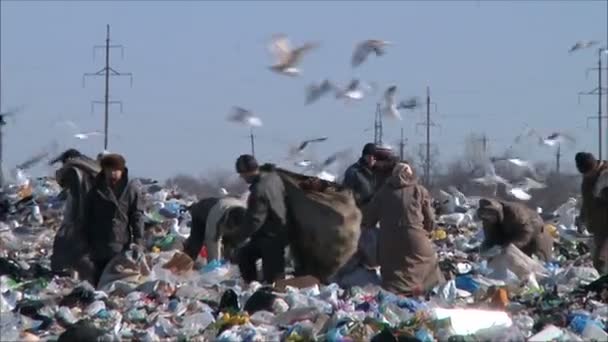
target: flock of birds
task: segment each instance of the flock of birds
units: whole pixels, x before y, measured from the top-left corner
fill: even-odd
[[[318,48],[320,43],[308,42],[294,48],[285,34],[277,34],[272,37],[268,49],[275,59],[275,63],[269,66],[269,70],[284,76],[295,77],[303,74],[299,67],[304,56]],[[337,100],[358,101],[375,92],[379,87],[373,82],[368,83],[355,78],[345,86],[340,86],[328,79],[309,85],[305,90],[304,105],[311,105],[323,97],[333,93]],[[545,186],[532,178],[525,178],[523,182],[512,184],[495,172],[494,163],[507,162],[530,171],[535,179],[536,172],[531,162],[517,158],[492,158],[484,163],[485,176],[473,179],[474,182],[485,184],[504,184],[511,195],[524,201],[531,198],[528,191]],[[403,119],[399,110],[413,110],[421,106],[419,98],[414,96],[402,100],[398,100],[398,89],[396,85],[390,85],[385,89],[382,99],[381,111],[385,116],[399,120]],[[373,55],[380,57],[386,54],[388,47],[394,44],[388,40],[369,39],[359,42],[354,48],[351,60],[351,68],[356,68],[363,64]],[[293,163],[306,171],[313,171],[317,177],[333,181],[337,178],[328,171],[332,165],[350,155],[350,149],[335,153],[321,161],[313,161],[309,159],[298,160]],[[543,135],[533,129],[528,128],[514,140],[516,144],[526,139],[535,139],[539,144],[552,147],[564,144],[575,144],[574,138],[565,133],[554,133]],[[251,110],[235,106],[227,118],[229,121],[245,125],[252,129],[263,125],[262,119]],[[99,131],[82,131],[73,121],[63,121],[57,124],[69,127],[74,139],[83,140],[104,135]],[[327,136],[306,140],[289,149],[288,159],[299,158],[310,145],[327,141]],[[593,47],[601,42],[592,40],[578,42],[569,49],[569,53]],[[23,107],[19,107],[5,112],[0,112],[0,124],[5,124],[4,118],[14,117]]]
[[[302,72],[299,66],[304,56],[320,46],[315,42],[308,42],[294,48],[285,34],[278,34],[273,36],[268,48],[275,59],[275,63],[269,67],[270,70],[281,75],[292,77],[300,76]],[[310,85],[305,89],[305,105],[311,105],[323,97],[333,94],[336,99],[347,101],[358,101],[376,92],[378,86],[372,82],[368,83],[358,79],[353,79],[345,86],[340,86],[328,79]],[[419,107],[421,103],[418,97],[412,97],[402,100],[398,99],[397,85],[391,85],[384,91],[381,110],[384,115],[394,119],[401,120],[401,110],[413,110]],[[388,47],[394,44],[385,40],[369,39],[356,44],[351,59],[351,65],[354,69],[368,60],[370,56],[374,55],[378,57],[385,55]],[[350,150],[337,152],[319,163],[308,159],[295,161],[295,165],[302,168],[306,171],[313,171],[317,177],[334,181],[336,177],[327,170],[343,157],[349,154]],[[263,126],[262,119],[252,111],[235,105],[228,117],[228,121],[243,124],[251,128]],[[303,141],[299,146],[290,148],[288,159],[301,156],[307,147],[313,144],[327,141],[327,136]]]

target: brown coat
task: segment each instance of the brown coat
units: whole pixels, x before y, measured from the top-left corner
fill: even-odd
[[[595,249],[593,258],[596,269],[602,274],[608,272],[608,202],[604,199],[596,197],[594,193],[594,189],[597,181],[601,173],[608,172],[608,161],[602,161],[596,169],[583,177],[581,189],[582,197],[581,217],[589,231],[594,235]]]
[[[374,227],[379,220],[380,225],[378,253],[378,260],[381,267],[382,285],[388,291],[399,293],[408,293],[420,291],[428,291],[444,279],[439,268],[437,255],[432,243],[427,234],[434,228],[434,218],[429,192],[412,177],[398,175],[390,177],[386,183],[378,192],[364,210],[363,227]]]
[[[523,252],[529,256],[534,254],[542,260],[550,260],[553,246],[553,238],[548,230],[544,230],[544,222],[537,212],[523,205],[524,204],[489,199],[485,199],[487,203],[480,202],[480,210],[492,211],[497,214],[498,220],[495,224],[484,221],[483,226],[485,238],[482,248],[487,248],[497,245],[505,246],[511,243],[517,247]]]

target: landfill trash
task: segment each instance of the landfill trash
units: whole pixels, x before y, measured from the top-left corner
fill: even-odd
[[[207,262],[204,247],[197,262],[181,252],[180,242],[189,235],[191,217],[186,209],[196,198],[176,199],[176,192],[147,181],[145,218],[147,222],[145,250],[131,249],[119,255],[107,266],[97,287],[79,280],[72,274],[51,274],[49,262],[54,237],[61,224],[64,200],[60,196],[61,190],[52,179],[35,179],[22,172],[0,197],[8,209],[0,225],[0,341],[79,341],[100,338],[105,341],[135,340],[148,341],[182,340],[249,341],[355,340],[374,341],[396,340],[441,341],[487,340],[496,341],[608,340],[608,275],[601,277],[592,266],[589,255],[589,236],[577,231],[574,198],[556,210],[557,214],[547,224],[555,227],[556,245],[552,262],[543,263],[527,256],[511,245],[479,253],[484,231],[472,214],[476,200],[453,191],[451,210],[452,218],[467,217],[466,223],[445,220],[432,235],[442,269],[448,280],[426,297],[406,297],[381,290],[378,269],[370,268],[377,244],[372,239],[362,238],[363,262],[358,252],[344,265],[335,284],[315,276],[286,278],[273,284],[243,283],[237,266],[221,259]]]

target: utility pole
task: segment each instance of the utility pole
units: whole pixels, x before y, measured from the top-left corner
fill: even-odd
[[[421,126],[425,126],[426,130],[426,142],[425,146],[424,177],[425,184],[429,187],[431,180],[430,176],[431,156],[431,127],[440,126],[431,121],[431,112],[430,110],[431,106],[430,87],[427,86],[426,90],[427,94],[426,99],[426,121],[421,123],[417,123],[415,127]]]
[[[110,48],[117,48],[121,49],[121,56],[124,57],[124,47],[121,45],[110,45],[110,25],[106,25],[106,41],[105,45],[97,45],[93,47],[93,54],[94,58],[96,49],[105,49],[105,67],[95,73],[85,73],[83,76],[83,88],[85,85],[85,80],[87,76],[105,76],[105,92],[103,101],[92,101],[92,105],[91,110],[93,111],[94,104],[100,103],[104,103],[104,150],[108,150],[109,114],[109,104],[119,104],[121,113],[122,111],[122,101],[113,101],[109,100],[109,82],[110,76],[126,76],[130,77],[130,82],[131,88],[133,83],[133,77],[132,73],[119,73],[110,66]]]
[[[561,144],[558,143],[556,153],[556,172],[559,176],[560,172],[560,168],[561,154]]]
[[[378,146],[382,145],[383,141],[383,126],[382,117],[381,104],[377,102],[376,113],[375,111],[374,130],[374,143]]]
[[[256,157],[255,156],[255,137],[253,132],[253,128],[251,128],[250,131],[250,143],[252,156]]]
[[[602,96],[608,93],[603,87],[602,82],[602,74],[603,70],[608,70],[608,68],[602,67],[602,57],[604,53],[608,50],[604,48],[600,48],[598,51],[598,68],[588,68],[586,74],[587,76],[589,71],[596,70],[598,71],[598,86],[594,89],[588,92],[579,92],[579,103],[580,101],[580,95],[597,95],[598,99],[598,112],[597,116],[591,116],[587,117],[587,120],[592,119],[597,119],[598,125],[598,159],[602,161],[602,146],[603,144],[602,129],[603,131],[602,122],[603,119],[608,119],[608,115],[603,115],[602,108]],[[607,126],[606,134],[608,137],[608,124]],[[608,144],[607,146],[607,154],[608,152]]]
[[[404,136],[404,130],[405,129],[401,128],[401,137],[399,145],[400,153],[400,160],[402,160],[403,161],[405,157],[405,148],[406,140]]]

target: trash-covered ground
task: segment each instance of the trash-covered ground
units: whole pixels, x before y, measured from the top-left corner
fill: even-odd
[[[182,209],[194,200],[184,198],[151,182],[144,182],[149,196],[147,240],[146,270],[118,280],[107,278],[97,292],[89,283],[80,283],[67,274],[63,277],[51,277],[49,259],[55,232],[61,223],[62,205],[59,186],[51,179],[30,179],[21,174],[17,183],[9,187],[2,201],[3,220],[0,224],[0,277],[1,341],[75,340],[90,341],[100,338],[105,341],[120,340],[161,341],[167,340],[270,341],[368,341],[488,341],[571,341],[608,340],[608,276],[600,277],[589,261],[589,235],[574,228],[576,200],[572,199],[556,211],[557,218],[547,223],[557,242],[554,252],[555,262],[544,264],[530,258],[512,246],[492,250],[481,256],[478,252],[484,234],[473,216],[475,199],[452,195],[447,214],[440,217],[440,227],[433,234],[447,282],[426,298],[406,298],[383,291],[376,285],[354,286],[344,290],[335,284],[323,286],[303,278],[270,287],[257,283],[243,285],[237,267],[227,263],[213,262],[193,271],[191,260],[179,261],[182,255],[171,249],[175,243],[189,234],[187,213]]]

